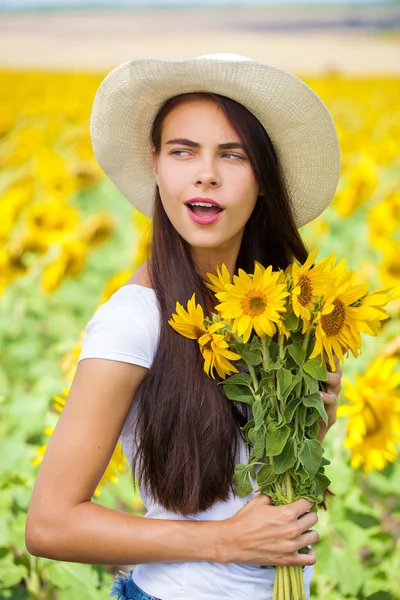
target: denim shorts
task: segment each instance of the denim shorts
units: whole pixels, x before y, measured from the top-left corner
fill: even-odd
[[[117,600],[161,600],[146,593],[133,581],[132,576],[134,569],[130,567],[128,575],[124,571],[119,571],[125,576],[117,575],[109,594],[111,596],[117,596]]]

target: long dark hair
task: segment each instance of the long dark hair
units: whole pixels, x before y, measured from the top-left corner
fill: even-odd
[[[226,398],[222,389],[204,373],[201,357],[196,343],[175,332],[168,323],[178,301],[185,306],[193,292],[207,315],[217,303],[212,293],[204,284],[191,257],[190,246],[175,230],[164,211],[157,185],[156,187],[153,220],[150,279],[156,294],[160,312],[160,334],[157,352],[147,377],[138,390],[134,400],[138,405],[132,435],[136,436],[137,448],[133,457],[133,470],[141,487],[166,509],[186,516],[208,509],[217,501],[226,501],[233,488],[233,473],[241,428],[248,420],[238,404]],[[290,202],[274,147],[267,133],[259,121],[242,105],[226,97],[209,93],[192,93],[172,97],[161,106],[154,120],[151,133],[151,143],[159,154],[163,121],[168,113],[186,99],[210,98],[221,108],[243,143],[262,193],[258,198],[254,210],[246,224],[236,266],[252,272],[255,259],[262,264],[284,269],[294,258],[302,263],[307,259],[308,252],[295,225]]]

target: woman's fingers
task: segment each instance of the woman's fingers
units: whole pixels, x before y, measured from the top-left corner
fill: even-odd
[[[300,517],[309,511],[313,507],[313,503],[308,500],[304,498],[302,498],[296,501],[295,501],[290,504],[290,510],[292,510],[293,514],[296,519]],[[288,506],[286,504],[285,508]]]
[[[320,394],[322,398],[325,405],[329,406],[333,406],[338,401],[338,397],[337,394],[333,393],[324,392],[320,392]]]
[[[298,528],[298,535],[300,535],[308,530],[314,526],[315,526],[318,521],[318,517],[317,513],[311,511],[306,513],[297,519],[296,525]]]
[[[336,355],[334,355],[334,359],[336,366],[336,371],[332,372],[328,371],[327,376],[327,380],[325,383],[325,391],[321,395],[323,399],[326,404],[333,404],[337,401],[339,394],[341,390],[342,372],[339,361]]]
[[[336,373],[331,372],[328,372],[328,376],[327,381],[326,383],[327,387],[334,388],[339,388],[340,390],[341,384],[341,375],[335,372]]]
[[[294,556],[295,556],[295,560],[294,565],[314,565],[316,562],[317,558],[315,553],[313,549],[312,548],[308,548],[308,550],[307,554],[296,552]]]

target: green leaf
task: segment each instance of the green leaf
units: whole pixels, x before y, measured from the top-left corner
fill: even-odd
[[[387,591],[383,590],[380,590],[368,596],[366,600],[395,600],[391,593]]]
[[[347,508],[346,513],[346,519],[347,519],[355,523],[360,527],[364,529],[380,525],[381,520],[371,515],[360,513],[355,512]]]
[[[286,400],[289,395],[297,385],[302,379],[302,377],[301,373],[297,373],[294,377],[292,374],[292,379],[290,384],[284,393],[282,399]]]
[[[327,381],[327,369],[326,364],[323,360],[321,356],[317,356],[312,359],[305,362],[303,366],[303,370],[310,375],[315,379],[321,381]],[[322,359],[322,364],[320,363]]]
[[[267,377],[263,377],[259,383],[259,385],[255,392],[255,395],[262,395],[266,393],[267,390],[269,392],[270,388],[269,385],[271,381],[273,382],[273,386],[275,387],[274,382],[274,376],[275,375],[271,374]]]
[[[299,429],[299,439],[304,436],[305,428],[305,423],[307,411],[307,407],[302,402],[298,407],[297,412],[298,416],[297,420]]]
[[[303,343],[304,338],[304,334],[301,333],[301,329],[298,330],[293,332],[292,331],[291,338],[292,339],[294,343],[295,342]]]
[[[269,357],[266,362],[265,366],[266,367],[262,369],[261,373],[267,376],[270,375],[270,372],[276,370],[280,368],[280,362],[273,359],[274,358]]]
[[[279,398],[283,398],[286,391],[290,385],[293,377],[291,372],[284,368],[281,368],[277,373],[277,391]]]
[[[262,361],[261,352],[258,350],[253,350],[246,348],[245,348],[242,353],[242,359],[244,360],[248,363],[254,366],[258,366],[261,362]]]
[[[289,314],[288,314],[284,320],[284,324],[286,328],[290,331],[295,331],[298,329],[299,323],[299,317],[297,317],[293,312]]]
[[[249,460],[253,459],[258,460],[262,458],[265,458],[265,440],[264,435],[259,433],[259,430],[257,431],[258,435],[253,447],[252,447]]]
[[[254,421],[253,423],[253,427],[249,429],[248,434],[248,438],[250,443],[254,445],[255,444],[257,440],[259,435],[257,431],[254,427]]]
[[[322,399],[319,393],[316,393],[309,396],[307,396],[303,399],[303,403],[305,407],[310,408],[315,408],[318,412],[321,417],[324,421],[327,426],[328,422],[328,416]]]
[[[265,488],[266,486],[270,485],[276,481],[278,475],[274,471],[273,466],[269,464],[266,464],[261,467],[256,476],[257,482],[261,489]]]
[[[14,559],[12,553],[7,553],[0,561],[0,583],[1,587],[5,587],[10,588],[17,585],[28,573],[26,567],[20,563],[19,565],[15,564]]]
[[[227,384],[229,385],[224,385],[224,390],[225,394],[229,399],[252,405],[254,399],[253,395],[244,394],[240,387],[236,385],[231,385]]]
[[[311,376],[305,372],[303,372],[303,377],[306,385],[310,394],[312,394],[318,391],[319,389],[319,381]]]
[[[295,463],[297,459],[295,442],[293,438],[290,438],[287,442],[281,453],[275,458],[274,463],[274,469],[275,473],[280,474],[285,472],[292,468]]]
[[[305,438],[302,451],[300,455],[300,460],[304,468],[307,472],[310,478],[313,479],[320,467],[323,451],[321,443],[315,439],[310,440]]]
[[[295,397],[290,400],[285,409],[284,414],[285,419],[287,423],[289,423],[293,420],[294,414],[298,406],[302,404],[303,399],[300,397]]]
[[[292,343],[287,348],[290,355],[294,360],[298,366],[302,366],[306,358],[306,353],[301,344],[299,343]]]
[[[331,461],[325,457],[323,456],[321,460],[321,466],[324,467],[332,463],[331,462]]]
[[[299,464],[298,464],[296,469],[292,475],[301,486],[307,487],[311,487],[310,486],[312,482],[311,481],[308,473],[304,468],[301,463]]]
[[[275,362],[277,362],[279,357],[279,345],[275,342],[271,341],[269,345],[269,354],[271,359]]]
[[[308,411],[306,417],[305,423],[306,427],[312,427],[314,424],[319,418],[319,413],[316,411],[312,409],[313,410]]]
[[[264,415],[266,410],[261,400],[260,399],[256,399],[253,404],[252,406],[252,410],[254,418],[255,424],[255,428],[258,429],[260,428],[264,421]]]
[[[252,380],[251,376],[247,373],[239,373],[231,376],[224,381],[219,383],[225,386],[226,384],[233,385],[231,384],[239,385],[243,385],[252,388]]]
[[[252,420],[250,420],[242,427],[239,428],[245,433],[247,433],[250,428],[254,427],[254,421]]]
[[[331,480],[325,475],[321,473],[317,473],[316,478],[315,476],[316,490],[316,495],[318,495],[323,494],[323,493],[329,486],[331,482]]]
[[[248,473],[249,469],[248,465],[238,464],[235,467],[234,476],[235,490],[235,494],[241,497],[245,497],[249,495],[253,490],[252,485],[249,479]]]
[[[88,565],[64,562],[56,562],[46,567],[46,577],[55,585],[61,589],[79,589],[86,592],[95,592],[98,585],[98,575],[96,571]]]
[[[270,423],[267,428],[266,443],[266,450],[268,456],[275,456],[279,455],[282,451],[287,441],[291,431],[289,427],[285,424],[283,427],[277,428],[275,423]]]

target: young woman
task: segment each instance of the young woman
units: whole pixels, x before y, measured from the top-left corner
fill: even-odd
[[[339,176],[340,160],[336,131],[328,111],[316,94],[296,77],[277,68],[236,55],[213,55],[194,59],[171,60],[139,59],[124,63],[110,73],[100,85],[93,106],[91,130],[94,152],[104,171],[134,206],[154,218],[151,257],[133,277],[96,311],[89,324],[69,397],[46,452],[31,500],[26,529],[26,544],[30,553],[59,560],[108,565],[139,565],[116,580],[111,593],[121,599],[160,600],[272,599],[274,565],[303,565],[307,594],[316,557],[312,548],[307,555],[297,551],[318,541],[317,517],[308,501],[303,498],[284,507],[272,507],[269,497],[254,492],[244,499],[233,494],[232,477],[236,462],[247,462],[248,451],[239,430],[247,421],[240,404],[226,400],[221,387],[205,375],[196,345],[167,325],[177,301],[184,305],[194,292],[208,314],[216,302],[202,280],[224,262],[232,276],[240,268],[252,272],[255,260],[282,269],[295,259],[304,263],[308,254],[297,228],[319,215],[333,198]],[[143,518],[92,503],[91,498],[119,438],[129,459],[148,512]],[[329,417],[328,427],[320,427],[320,441],[335,421],[341,370],[330,375],[323,398]]]

